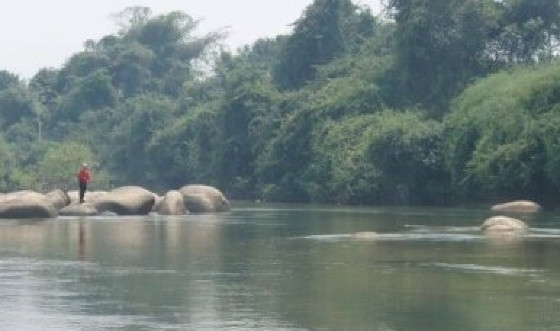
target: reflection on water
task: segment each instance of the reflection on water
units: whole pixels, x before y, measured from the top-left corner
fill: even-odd
[[[0,317],[3,329],[44,330],[151,329],[204,330],[224,329],[245,330],[554,330],[560,329],[560,262],[560,231],[556,215],[544,214],[529,221],[532,229],[527,235],[484,236],[477,228],[488,215],[480,210],[420,208],[337,208],[311,206],[247,205],[226,214],[214,215],[71,218],[43,221],[0,221]],[[353,233],[375,231],[375,236],[362,238]]]

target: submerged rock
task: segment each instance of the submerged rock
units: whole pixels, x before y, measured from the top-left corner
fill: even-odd
[[[500,204],[492,206],[491,209],[493,212],[510,213],[536,213],[541,210],[541,206],[537,203],[531,201],[523,200],[517,200],[519,201],[514,201]]]
[[[489,232],[508,232],[506,231],[524,232],[529,229],[528,225],[524,222],[517,219],[504,216],[495,216],[488,219],[482,224],[480,228],[484,231],[488,233]]]
[[[375,239],[378,237],[378,233],[371,231],[364,231],[362,232],[357,232],[352,234],[351,236],[353,239],[366,240],[370,240]]]

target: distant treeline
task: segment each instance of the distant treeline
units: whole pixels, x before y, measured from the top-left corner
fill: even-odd
[[[120,30],[99,40],[90,40],[59,69],[42,69],[27,82],[7,71],[0,72],[0,191],[75,186],[73,174],[82,160],[94,165],[94,188],[131,184],[162,190],[198,182],[219,187],[229,198],[352,204],[439,204],[519,198],[553,201],[560,199],[560,65],[557,61],[560,31],[560,4],[551,0],[387,0],[384,15],[379,17],[347,0],[315,0],[294,24],[292,34],[257,41],[233,53],[222,50],[222,33],[196,34],[197,21],[181,11],[155,16],[145,7],[126,8],[119,17]]]

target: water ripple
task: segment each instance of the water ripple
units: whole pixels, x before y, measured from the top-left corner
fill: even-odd
[[[432,262],[430,263],[420,263],[419,266],[422,267],[432,267],[441,268],[449,270],[457,270],[466,272],[477,273],[486,273],[504,275],[529,276],[536,276],[537,274],[541,274],[544,270],[536,269],[526,269],[505,267],[491,266],[486,266],[475,264],[456,264],[448,263]]]

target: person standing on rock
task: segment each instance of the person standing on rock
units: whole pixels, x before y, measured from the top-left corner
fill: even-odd
[[[84,163],[78,172],[77,175],[78,180],[79,184],[79,203],[84,203],[84,198],[87,187],[87,184],[90,182],[91,178],[91,174],[88,168],[88,167],[87,163]]]

